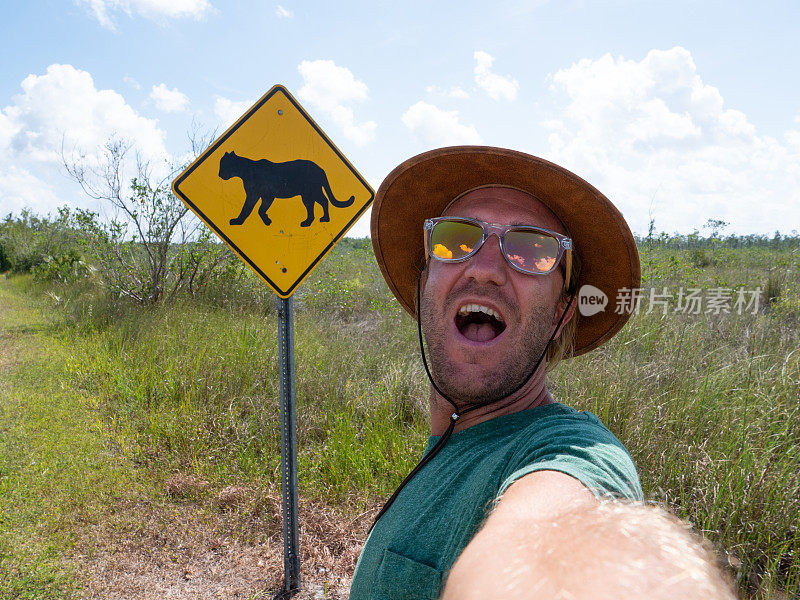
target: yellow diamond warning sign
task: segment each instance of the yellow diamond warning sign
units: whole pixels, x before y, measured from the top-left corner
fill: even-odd
[[[300,105],[283,86],[276,85],[243,115],[173,182],[173,191],[283,298],[287,298],[366,210],[374,198],[374,191]]]

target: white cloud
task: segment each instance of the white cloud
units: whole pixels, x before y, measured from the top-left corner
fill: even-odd
[[[294,13],[280,5],[278,5],[276,9],[276,15],[280,18],[292,18],[294,15]]]
[[[201,19],[213,9],[208,0],[75,0],[76,4],[84,6],[97,20],[101,26],[111,30],[115,29],[113,13],[122,12],[130,16],[134,13],[154,21],[161,22],[167,19],[186,18]]]
[[[465,99],[469,98],[469,94],[464,89],[459,86],[452,86],[447,89],[441,88],[437,86],[426,86],[426,92],[430,94],[442,96],[455,99]]]
[[[3,176],[0,180],[0,217],[4,217],[10,213],[17,213],[24,208],[30,208],[39,214],[48,214],[61,204],[53,186],[38,178],[25,169],[13,164],[4,164],[4,160],[0,157],[0,165],[2,165]]]
[[[134,78],[130,76],[127,75],[123,77],[123,82],[125,83],[134,89],[137,90],[141,89],[141,86],[138,81]]]
[[[12,140],[19,130],[19,125],[6,114],[6,111],[0,109],[0,153],[4,153],[10,145]]]
[[[789,145],[795,148],[800,151],[800,130],[795,129],[793,130],[789,130],[784,134],[784,138]],[[798,125],[800,125],[800,113],[794,117],[793,122]]]
[[[800,131],[796,130],[791,130],[786,132],[784,137],[789,145],[794,147],[800,150]]]
[[[651,210],[658,229],[688,231],[703,224],[709,218],[720,218],[732,223],[732,230],[747,232],[770,230],[779,214],[784,222],[800,222],[800,149],[791,130],[784,135],[785,143],[759,134],[743,113],[727,107],[719,90],[703,82],[689,51],[678,46],[669,50],[652,50],[640,61],[606,55],[598,59],[584,59],[552,75],[551,88],[561,109],[543,124],[550,132],[550,158],[583,176],[610,197],[628,219],[634,231],[646,232]]]
[[[517,80],[507,76],[502,76],[491,72],[491,68],[494,58],[488,53],[481,51],[474,51],[474,57],[476,64],[474,70],[475,81],[477,85],[489,95],[492,99],[497,100],[503,99],[511,101],[516,99],[519,87]]]
[[[102,145],[112,133],[123,138],[134,140],[144,154],[151,157],[166,157],[163,131],[158,128],[156,121],[142,117],[130,106],[120,94],[112,90],[97,90],[91,74],[68,65],[52,64],[43,75],[30,75],[21,82],[23,93],[14,97],[14,103],[2,110],[8,122],[1,130],[15,131],[8,141],[12,152],[40,161],[59,161],[62,139],[66,147],[77,146],[87,150]]]
[[[52,64],[43,75],[30,75],[21,82],[22,93],[14,97],[12,104],[0,110],[0,173],[10,174],[0,188],[3,204],[12,203],[10,210],[15,210],[27,205],[42,213],[52,210],[57,204],[54,189],[64,182],[61,158],[62,144],[67,154],[76,148],[91,155],[112,136],[132,141],[145,159],[160,160],[169,157],[164,145],[164,133],[154,120],[141,117],[115,90],[97,90],[90,74],[68,65]]]
[[[458,111],[446,111],[423,101],[419,101],[408,109],[402,116],[402,121],[423,145],[431,148],[449,145],[470,144],[480,144],[482,140],[474,125],[464,125],[459,122]]]
[[[188,108],[189,102],[188,97],[176,88],[170,89],[163,83],[153,86],[150,94],[150,98],[154,103],[157,109],[166,112],[179,112]]]
[[[301,100],[313,108],[322,112],[340,128],[345,137],[360,147],[374,140],[377,124],[373,121],[367,121],[356,125],[354,113],[350,105],[356,102],[364,102],[368,97],[368,89],[365,83],[357,79],[349,69],[337,66],[332,60],[318,60],[314,61],[302,61],[297,68],[303,78],[304,84],[298,93]]]
[[[253,103],[249,101],[233,101],[224,97],[217,96],[215,100],[214,108],[214,112],[219,119],[223,127],[226,128],[233,124]]]

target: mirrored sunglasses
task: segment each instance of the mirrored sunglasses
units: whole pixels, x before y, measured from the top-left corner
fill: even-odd
[[[569,237],[543,228],[519,225],[500,225],[488,223],[476,219],[457,217],[440,217],[426,220],[424,224],[426,251],[431,258],[444,262],[460,262],[468,259],[475,254],[492,234],[497,234],[502,254],[511,267],[523,273],[541,275],[549,274],[557,267],[562,257],[566,255],[566,266],[565,287],[569,289],[569,282],[572,258],[572,242]]]

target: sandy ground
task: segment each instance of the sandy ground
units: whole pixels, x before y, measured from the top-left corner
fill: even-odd
[[[206,484],[189,476],[177,475],[167,483],[164,501],[132,500],[121,501],[110,518],[87,526],[74,557],[87,600],[238,599],[273,598],[283,587],[283,545],[280,498],[276,492],[263,493],[234,486],[213,493]],[[368,528],[378,508],[356,515],[300,499],[301,592],[293,597],[299,599],[347,599],[353,571]]]

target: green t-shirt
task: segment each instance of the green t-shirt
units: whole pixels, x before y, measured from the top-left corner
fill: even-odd
[[[410,481],[372,530],[359,559],[351,587],[350,600],[431,599],[438,597],[442,579],[479,528],[500,495],[520,477],[538,470],[560,471],[577,479],[598,496],[642,501],[642,492],[634,464],[625,448],[593,413],[577,411],[562,404],[555,403],[496,418],[455,433],[440,452]],[[426,453],[439,438],[430,437]]]

